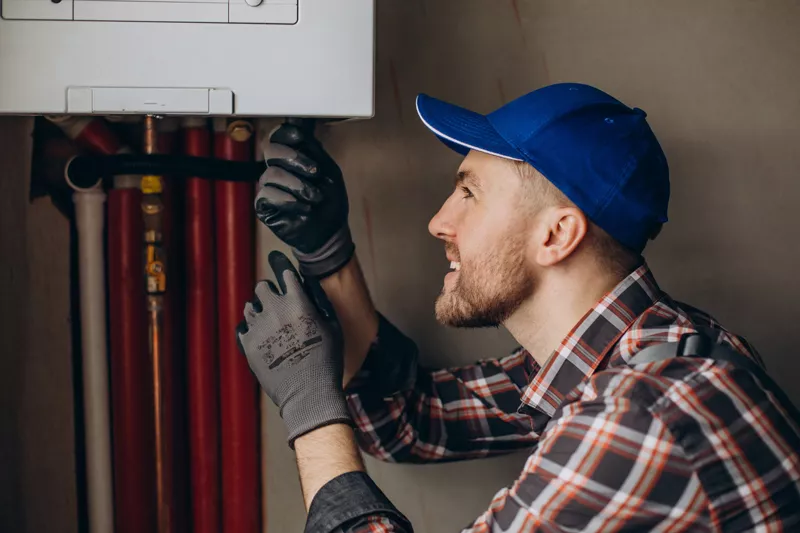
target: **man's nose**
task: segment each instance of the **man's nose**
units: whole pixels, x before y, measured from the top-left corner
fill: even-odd
[[[454,225],[452,223],[447,211],[448,202],[445,203],[429,222],[428,227],[429,233],[435,237],[447,241],[453,241],[456,234]]]

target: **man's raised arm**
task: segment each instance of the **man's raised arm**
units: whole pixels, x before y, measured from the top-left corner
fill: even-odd
[[[344,339],[344,374],[343,385],[347,385],[360,369],[378,333],[379,318],[371,298],[356,255],[340,270],[320,280],[320,284],[332,306],[341,327]]]

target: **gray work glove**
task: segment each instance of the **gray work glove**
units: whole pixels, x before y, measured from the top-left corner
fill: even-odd
[[[325,317],[307,291],[299,275],[287,257],[278,251],[270,253],[269,262],[279,283],[280,290],[270,281],[260,281],[255,288],[255,299],[244,306],[244,321],[236,328],[239,345],[262,388],[278,407],[288,432],[288,440],[291,447],[296,438],[319,427],[334,423],[352,423],[342,388],[343,370],[343,351],[341,338],[336,329]]]
[[[349,204],[341,170],[313,135],[313,121],[298,124],[286,122],[270,136],[270,142],[263,147],[266,170],[259,181],[260,188],[255,201],[255,208],[258,219],[273,231],[277,237],[290,246],[299,263],[302,274],[320,279],[332,274],[342,268],[355,253],[348,223]]]

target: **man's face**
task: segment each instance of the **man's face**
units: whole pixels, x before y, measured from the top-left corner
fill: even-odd
[[[445,251],[451,263],[451,271],[445,276],[443,289],[436,302],[436,317],[442,324],[458,327],[494,327],[500,325],[534,292],[534,275],[526,260],[529,214],[521,209],[523,188],[520,176],[509,161],[473,150],[465,159],[460,167],[454,191],[431,221],[428,228],[431,234],[445,241]]]

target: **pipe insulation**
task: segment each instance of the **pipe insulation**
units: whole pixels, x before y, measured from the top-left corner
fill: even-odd
[[[133,154],[121,153],[117,155],[78,155],[68,162],[66,172],[69,179],[80,186],[90,186],[100,178],[125,174],[144,174],[169,175],[174,178],[193,177],[221,180],[253,183],[257,181],[266,168],[264,163],[255,161],[222,160],[214,158],[185,155],[153,154]]]
[[[69,138],[73,140],[81,147],[95,153],[110,155],[126,151],[113,133],[104,119],[100,117],[91,117],[67,115],[48,117],[46,118],[58,126],[65,134]],[[78,186],[88,188],[91,184]]]
[[[81,322],[84,417],[88,517],[90,533],[104,533],[113,531],[114,521],[113,496],[113,478],[111,453],[111,437],[109,407],[109,380],[107,358],[105,269],[104,252],[104,212],[106,196],[100,189],[76,189],[73,196],[78,237],[80,303]]]
[[[219,402],[216,315],[213,201],[213,182],[191,176],[186,180],[185,199],[186,285],[186,346],[189,357],[187,364],[188,407],[192,521],[194,533],[219,533],[221,524],[220,512]],[[183,123],[184,143],[183,150],[187,155],[205,157],[211,154],[211,133],[206,120],[199,118],[186,118]]]
[[[116,516],[116,533],[136,533],[156,531],[154,485],[155,444],[152,401],[153,393],[148,353],[142,248],[143,222],[141,208],[142,194],[138,188],[125,187],[108,190],[108,252],[111,386],[113,411],[112,424],[114,451],[114,489]]]
[[[217,249],[218,332],[219,336],[222,481],[222,532],[227,533],[254,533],[260,529],[260,511],[258,429],[258,387],[245,359],[239,351],[235,333],[237,324],[242,320],[244,304],[251,298],[254,285],[254,267],[253,184],[218,180],[214,183]],[[224,119],[215,119],[214,156],[229,161],[252,161],[252,127],[249,122],[237,121],[230,123]]]
[[[108,193],[107,263],[109,282],[109,317],[113,459],[114,473],[115,533],[130,533],[155,530],[156,518],[155,499],[152,495],[154,482],[154,425],[151,400],[153,392],[146,344],[147,332],[141,245],[143,225],[138,175],[115,175],[113,188]],[[92,117],[73,139],[93,151],[107,156],[132,152],[130,148],[121,144],[101,118]],[[87,117],[75,117],[77,125]],[[67,133],[75,133],[76,127]]]

